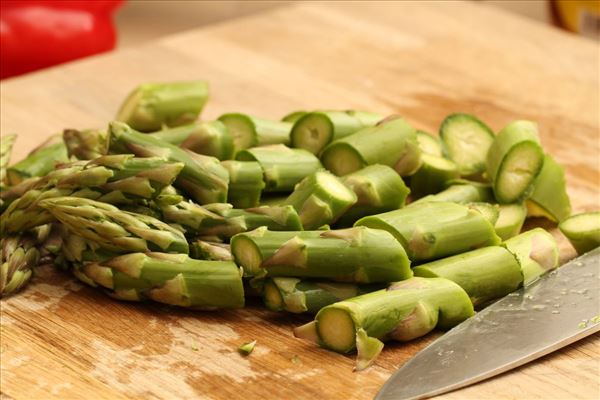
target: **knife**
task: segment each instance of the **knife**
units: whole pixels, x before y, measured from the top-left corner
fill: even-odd
[[[506,296],[449,331],[417,354],[401,368],[385,383],[376,396],[376,400],[417,400],[445,393],[489,378],[536,359],[585,337],[600,331],[600,246],[584,255],[567,263],[560,268],[549,273],[530,285]]]

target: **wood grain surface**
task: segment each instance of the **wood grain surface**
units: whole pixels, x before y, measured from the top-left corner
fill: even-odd
[[[212,96],[203,116],[211,119],[226,111],[242,111],[276,119],[294,109],[353,108],[402,114],[417,127],[434,132],[447,113],[459,111],[475,113],[497,130],[515,118],[538,120],[544,147],[565,166],[574,211],[600,208],[599,45],[496,10],[472,4],[450,2],[344,3],[305,3],[173,36],[144,47],[96,57],[1,83],[1,133],[19,133],[14,159],[18,159],[47,136],[67,128],[103,127],[114,115],[125,94],[139,82],[200,78],[210,80]],[[199,312],[147,304],[132,304],[114,301],[100,292],[84,286],[49,267],[43,267],[23,294],[1,301],[0,387],[2,399],[164,399],[187,398],[216,399],[362,399],[372,397],[391,373],[437,335],[433,334],[409,344],[388,344],[374,367],[360,373],[352,373],[353,357],[334,354],[292,338],[291,329],[309,318],[269,313],[253,302],[242,311]],[[512,372],[445,396],[449,399],[599,399],[600,341],[596,335]],[[244,359],[236,351],[239,344],[257,339],[256,351]],[[574,251],[554,229],[561,244],[561,260],[572,258]]]

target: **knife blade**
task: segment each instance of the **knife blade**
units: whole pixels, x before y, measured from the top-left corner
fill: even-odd
[[[600,251],[599,247],[551,272],[530,285],[506,296],[449,331],[417,354],[401,368],[393,374],[376,395],[376,400],[417,400],[445,393],[486,379],[531,361],[592,334],[600,331]]]

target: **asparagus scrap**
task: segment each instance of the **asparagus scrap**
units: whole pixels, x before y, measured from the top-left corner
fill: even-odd
[[[449,186],[440,192],[423,197],[413,202],[413,203],[438,201],[445,202],[462,203],[460,204],[475,202],[491,202],[495,201],[491,185],[488,184],[464,180],[453,180],[448,182]]]
[[[539,278],[543,274],[559,266],[559,255],[558,246],[553,236],[548,232],[541,228],[535,228],[504,241],[503,246],[516,256],[521,266],[524,285],[528,285]]]
[[[427,154],[439,157],[443,156],[442,144],[439,138],[431,134],[421,130],[417,130],[416,132],[418,144],[423,154]]]
[[[63,132],[63,140],[66,146],[69,157],[74,157],[81,160],[89,160],[97,158],[108,153],[108,134],[106,130],[94,129],[79,130],[73,129],[65,129]]]
[[[588,212],[571,216],[560,223],[559,228],[576,250],[578,254],[582,254],[595,248],[600,246],[600,212]]]
[[[529,199],[526,202],[529,216],[538,216],[545,217],[554,222],[561,222],[570,216],[571,212],[571,206],[569,197],[566,190],[566,184],[564,170],[548,153],[544,157],[543,165],[540,173],[534,183],[534,187]]]
[[[421,167],[410,177],[410,184],[411,194],[416,198],[420,198],[428,195],[437,193],[447,187],[448,182],[459,177],[459,171],[457,165],[450,160],[440,157],[427,154],[423,154],[421,158],[422,162]]]
[[[499,215],[494,227],[497,234],[503,241],[515,236],[519,234],[525,221],[527,214],[527,209],[524,204],[514,203],[516,204],[505,204],[499,205]]]
[[[45,175],[54,169],[57,164],[69,162],[66,147],[59,134],[51,137],[45,142],[31,152],[26,158],[7,168],[6,173],[6,181],[9,186],[16,185],[31,177],[40,177]]]
[[[239,113],[228,113],[221,116],[217,119],[224,124],[232,135],[235,151],[236,152],[241,150],[259,146],[279,144],[290,145],[290,132],[292,127],[292,123],[284,121],[273,121]]]
[[[233,261],[233,257],[230,248],[229,244],[205,241],[201,240],[196,240],[189,243],[190,245],[190,257],[197,259],[215,261]]]
[[[33,270],[38,264],[39,256],[39,252],[35,246],[35,241],[31,236],[23,235],[9,236],[0,238],[0,298],[16,293],[22,289],[30,280],[33,274]]]
[[[262,192],[265,187],[265,183],[263,177],[263,171],[261,166],[258,162],[252,161],[242,161],[228,160],[221,163],[228,171],[230,179],[229,184],[227,202],[231,204],[236,208],[249,208],[258,206],[259,204]]]

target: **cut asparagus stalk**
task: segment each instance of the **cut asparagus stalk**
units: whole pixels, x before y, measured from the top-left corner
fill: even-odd
[[[232,135],[221,121],[212,121],[208,122],[196,122],[178,127],[165,129],[151,134],[150,135],[160,140],[192,151],[196,153],[215,157],[220,160],[227,160],[233,157],[234,152]]]
[[[499,215],[494,227],[497,234],[503,241],[515,236],[519,234],[526,218],[527,214],[527,210],[525,205],[516,203],[518,204],[507,204],[499,205]]]
[[[477,182],[464,181],[451,181],[452,184],[447,188],[435,194],[429,195],[417,200],[411,204],[426,202],[450,202],[464,204],[464,203],[479,202],[490,202],[495,201],[491,185]]]
[[[60,136],[54,136],[33,151],[24,159],[6,169],[6,181],[10,186],[18,184],[27,178],[44,176],[55,168],[56,164],[69,162],[65,144],[61,141]]]
[[[441,142],[439,138],[429,133],[419,130],[416,131],[417,139],[418,143],[422,153],[431,155],[439,157],[443,156],[442,146]]]
[[[468,176],[483,173],[486,168],[486,157],[489,149],[494,141],[494,133],[486,124],[474,116],[469,114],[457,113],[448,116],[442,123],[440,129],[440,136],[442,143],[444,152],[451,160],[455,162],[461,175]]]
[[[470,208],[479,212],[489,221],[494,227],[499,217],[499,205],[481,202],[474,202],[465,204]]]
[[[346,111],[317,111],[304,114],[295,122],[290,135],[292,147],[301,148],[305,149],[314,154],[320,154],[327,144],[333,141],[350,135],[367,126],[373,126],[384,117],[379,114],[366,112]]]
[[[190,243],[190,256],[195,259],[218,261],[233,261],[233,257],[230,248],[229,244],[211,242],[200,240],[196,240]]]
[[[343,226],[351,226],[355,221],[364,216],[386,212],[404,207],[407,196],[410,192],[397,172],[390,167],[384,165],[374,164],[343,177],[342,180],[346,186],[353,190],[357,197],[357,201],[338,221],[338,225]]]
[[[362,227],[341,230],[290,232],[273,232],[263,228],[234,236],[231,241],[231,249],[237,264],[241,266],[248,275],[259,277],[267,276],[272,277],[286,276],[299,277],[326,278],[344,282],[370,283],[396,281],[411,277],[410,263],[402,246],[388,232]]]
[[[528,285],[548,271],[558,267],[559,259],[559,255],[557,243],[551,234],[541,228],[536,228],[518,235],[505,241],[503,246],[516,256],[520,263],[524,279],[524,285]]]
[[[39,203],[40,207],[47,209],[54,217],[65,225],[72,232],[84,238],[98,247],[119,254],[134,252],[158,251],[188,254],[188,244],[182,232],[159,220],[148,216],[122,211],[112,205],[83,198],[69,197],[59,197],[44,200]]]
[[[318,171],[303,179],[296,187],[293,193],[285,200],[284,205],[291,205],[298,213],[304,229],[309,230],[317,229],[321,226],[333,223],[356,202],[357,198],[354,192],[342,183],[342,181],[327,171]]]
[[[282,121],[287,122],[294,123],[303,116],[309,112],[306,111],[295,111],[285,115],[282,119]]]
[[[410,183],[411,194],[417,199],[426,195],[437,193],[447,187],[447,182],[451,180],[459,177],[459,171],[456,164],[452,161],[444,158],[427,154],[421,155],[422,164],[418,171],[411,176]]]
[[[0,298],[16,293],[22,289],[28,283],[32,276],[34,267],[38,266],[39,253],[35,246],[35,240],[29,236],[8,236],[0,238]]]
[[[307,176],[322,168],[322,166],[318,158],[308,151],[301,149],[292,149],[283,145],[270,145],[243,150],[237,154],[236,159],[240,161],[257,161],[261,165],[264,175],[265,187],[264,192],[290,192],[294,189],[295,185]]]
[[[317,340],[322,346],[337,352],[346,353],[356,349],[359,341],[363,341],[365,337],[386,340],[408,341],[426,334],[435,328],[448,329],[460,323],[474,314],[473,306],[466,292],[457,284],[449,280],[441,278],[414,278],[391,284],[388,288],[345,300],[325,307],[318,312],[315,318],[316,324],[303,330],[316,329]],[[361,329],[366,335],[359,337]]]
[[[405,208],[363,218],[356,222],[355,226],[365,226],[376,229],[383,229],[389,232],[403,245],[412,261],[422,261],[431,260],[464,252],[476,248],[500,244],[500,238],[496,235],[492,224],[479,212],[464,205],[445,202],[424,202],[411,205]]]
[[[228,196],[227,201],[236,208],[249,208],[258,206],[262,191],[265,186],[263,178],[263,170],[258,162],[250,161],[240,161],[228,160],[221,163],[228,170],[230,179],[229,183]]]
[[[292,123],[284,121],[275,121],[259,118],[245,114],[237,113],[229,113],[220,116],[218,119],[225,125],[232,135],[235,149],[236,152],[245,149],[257,146],[280,144],[289,145],[290,141],[290,132],[292,128]]]
[[[301,230],[302,226],[298,215],[292,206],[257,207],[243,210],[235,209],[229,204],[217,203],[201,206],[188,202],[182,202],[177,205],[160,207],[165,221],[181,225],[186,229],[189,234],[193,234],[197,236],[208,237],[214,236],[223,239],[227,239],[239,233],[249,231],[263,226],[275,231],[286,230]]]
[[[54,219],[50,213],[39,206],[39,202],[45,199],[68,196],[89,198],[108,203],[117,204],[122,204],[138,199],[152,199],[159,195],[163,189],[173,182],[183,167],[181,163],[168,162],[161,158],[154,157],[146,158],[138,158],[131,155],[110,155],[100,157],[87,163],[79,162],[51,172],[39,180],[25,193],[17,200],[12,202],[6,211],[2,214],[1,231],[14,232],[24,231],[53,221]]]
[[[535,180],[541,171],[544,160],[544,154],[539,141],[537,125],[529,121],[515,121],[506,126],[496,137],[487,154],[487,174],[492,181],[496,199],[501,203],[512,203],[522,201],[530,195]]]
[[[490,301],[508,294],[520,287],[523,282],[523,276],[519,262],[513,254],[501,246],[490,246],[420,265],[413,269],[414,275],[427,278],[436,277],[445,278],[456,283],[466,291],[475,307],[482,306]]]
[[[66,146],[69,157],[75,157],[81,160],[90,160],[101,156],[107,154],[108,150],[108,135],[106,130],[92,129],[83,130],[65,129],[63,132],[63,140]]]
[[[250,355],[253,351],[257,342],[258,341],[254,340],[253,341],[246,343],[242,344],[238,349],[238,352],[243,355],[246,356]]]
[[[121,256],[103,262],[86,264],[82,271],[89,279],[106,288],[117,298],[135,300],[149,299],[166,304],[209,310],[224,308],[241,308],[244,304],[244,296],[241,275],[237,266],[231,261],[210,261],[190,259],[186,254],[170,254],[152,252],[148,253],[134,253]]]
[[[541,216],[555,222],[561,222],[570,216],[571,212],[571,206],[569,197],[566,190],[566,184],[564,170],[549,154],[546,153],[541,171],[534,183],[534,187],[530,197],[526,202],[529,216]]]
[[[5,183],[6,175],[6,170],[9,164],[13,146],[16,139],[16,135],[12,134],[0,138],[0,187]]]
[[[403,118],[397,118],[379,124],[375,127],[364,128],[357,132],[329,144],[323,151],[321,158],[324,166],[336,175],[341,176],[354,172],[368,165],[377,164],[383,164],[393,167],[401,176],[411,175],[419,169],[421,162],[421,154],[416,137],[416,131]]]
[[[142,84],[131,92],[119,109],[116,120],[126,123],[134,129],[143,132],[151,132],[159,130],[166,126],[170,127],[184,125],[197,119],[208,98],[208,84],[204,81],[190,81],[186,82],[152,83]]]
[[[125,124],[120,122],[113,122],[109,125],[110,141],[110,151],[118,153],[133,153],[140,157],[147,157],[158,156],[174,162],[182,162],[184,166],[176,181],[176,185],[190,195],[192,199],[202,204],[226,201],[229,178],[227,170],[213,157],[200,155],[164,142],[153,137],[135,131]]]
[[[263,301],[267,308],[273,311],[285,311],[293,313],[306,313],[315,314],[322,308],[333,303],[363,294],[382,289],[382,284],[360,285],[349,283],[337,283],[318,281],[301,280],[297,278],[285,277],[277,277],[273,278],[268,278],[264,284]]]
[[[588,212],[574,215],[561,222],[559,228],[576,250],[578,254],[582,254],[595,248],[600,246],[600,212]]]

